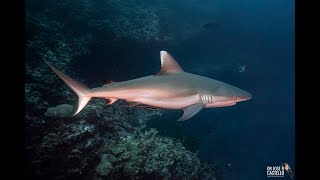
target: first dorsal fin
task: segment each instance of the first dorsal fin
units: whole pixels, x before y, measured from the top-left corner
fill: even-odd
[[[165,51],[160,51],[161,67],[161,69],[159,73],[156,74],[159,75],[171,73],[178,73],[183,72],[183,70],[173,57],[168,53]]]

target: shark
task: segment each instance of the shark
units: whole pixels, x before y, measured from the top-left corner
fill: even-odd
[[[84,108],[91,98],[102,98],[107,99],[107,104],[112,104],[120,99],[127,101],[130,107],[142,107],[154,109],[166,109],[183,110],[183,114],[177,121],[184,121],[191,118],[198,113],[204,108],[212,108],[232,106],[237,104],[239,102],[246,101],[252,98],[251,94],[234,86],[228,84],[214,79],[186,72],[182,68],[174,58],[166,51],[160,51],[161,68],[159,72],[153,75],[125,81],[117,82],[112,81],[100,87],[92,88],[91,89],[76,81],[57,69],[47,61],[45,61],[55,74],[63,80],[78,96],[78,102],[74,109],[73,115],[76,115]]]

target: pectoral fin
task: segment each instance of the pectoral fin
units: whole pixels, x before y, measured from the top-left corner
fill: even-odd
[[[192,117],[203,109],[204,105],[205,104],[199,103],[198,104],[194,104],[183,109],[184,113],[177,121],[183,121],[188,119]]]

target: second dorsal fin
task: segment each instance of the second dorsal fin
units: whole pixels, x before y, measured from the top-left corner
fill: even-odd
[[[183,72],[183,70],[173,57],[168,53],[165,51],[160,51],[161,67],[160,71],[155,75],[159,75],[171,73],[178,73]]]
[[[106,80],[105,82],[104,80],[104,84],[103,87],[111,84],[115,82],[111,80]]]

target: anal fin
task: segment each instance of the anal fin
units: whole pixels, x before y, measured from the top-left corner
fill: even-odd
[[[177,121],[184,121],[192,117],[202,110],[204,106],[204,104],[200,103],[196,103],[198,104],[194,104],[187,107],[183,109],[184,113]]]

